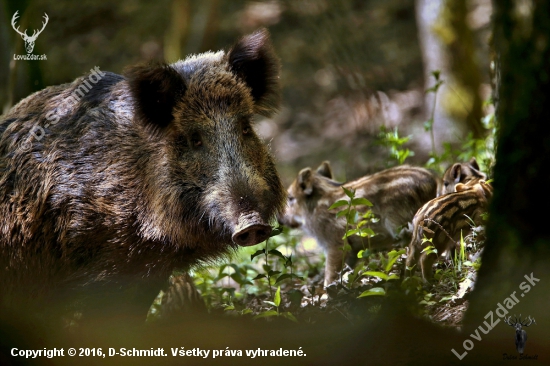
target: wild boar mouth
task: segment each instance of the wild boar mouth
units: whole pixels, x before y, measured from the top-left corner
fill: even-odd
[[[251,213],[241,214],[238,219],[236,227],[232,237],[234,243],[241,246],[251,246],[260,243],[269,238],[273,227],[265,223],[258,212],[253,212]]]

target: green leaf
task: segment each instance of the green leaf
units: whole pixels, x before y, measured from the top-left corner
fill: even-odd
[[[434,305],[437,303],[434,301],[427,301],[423,300],[418,303],[420,304],[424,304],[429,306]]]
[[[274,228],[273,228],[271,233],[270,236],[271,237],[273,237],[279,235],[283,232],[282,227],[278,226],[280,227]]]
[[[428,242],[432,243],[433,238],[427,238],[424,234],[421,244],[425,244],[423,243]]]
[[[286,259],[286,257],[279,251],[275,249],[270,249],[268,253],[279,257],[283,259]]]
[[[388,275],[382,272],[376,271],[367,271],[363,273],[366,275],[378,277],[384,280],[386,280],[388,279]]]
[[[340,200],[332,204],[329,208],[329,210],[334,209],[340,207],[349,205],[349,201],[345,200]]]
[[[388,253],[388,258],[391,259],[395,257],[398,257],[404,254],[406,254],[406,249],[402,249],[398,250],[393,250]]]
[[[460,244],[460,260],[462,263],[465,259],[465,242],[464,242],[462,230],[461,229]]]
[[[285,279],[294,277],[292,276],[294,275],[286,273],[288,274],[283,274],[279,276],[275,282],[275,284],[276,284],[284,280]]]
[[[360,198],[356,198],[352,199],[351,203],[354,205],[363,205],[371,207],[374,205],[367,199],[362,197],[358,197]]]
[[[363,250],[360,250],[357,255],[358,258],[366,258],[370,255],[370,251],[367,249]]]
[[[422,253],[426,253],[428,255],[433,253],[437,254],[437,249],[431,245],[426,247],[420,252]]]
[[[358,298],[369,296],[383,296],[386,294],[384,289],[380,287],[376,287],[365,291],[358,296]]]
[[[274,296],[274,303],[278,308],[281,302],[280,286],[278,286],[277,290]]]
[[[264,303],[277,307],[277,304],[275,302],[271,301],[268,301],[267,300],[263,301]]]
[[[358,212],[354,209],[350,209],[346,216],[346,218],[348,223],[354,223],[358,221]]]
[[[260,249],[262,250],[258,250],[253,254],[251,256],[251,261],[256,257],[260,255],[266,254],[265,253],[265,249]]]
[[[242,276],[238,273],[233,273],[230,277],[236,282],[240,285],[242,286],[246,284],[252,284],[249,280]]]
[[[399,275],[395,274],[393,274],[388,277],[388,281],[391,280],[398,279],[400,278]]]
[[[342,187],[345,193],[348,197],[353,199],[355,195],[355,191],[353,190],[349,190],[344,187]]]
[[[265,317],[278,316],[278,312],[274,310],[269,310],[264,312],[263,312],[255,316],[253,319],[263,318]]]
[[[342,238],[343,239],[344,239],[357,233],[360,230],[354,229],[350,230],[348,230]]]
[[[346,253],[352,250],[352,247],[348,244],[347,243],[340,249],[345,253]]]
[[[272,270],[271,269],[268,273],[268,274],[270,277],[281,273],[280,271]]]
[[[343,210],[341,211],[336,214],[336,218],[343,217],[341,216],[346,216],[348,212],[347,210]]]
[[[362,216],[362,217],[371,221],[372,223],[373,221],[371,220],[375,218],[375,216],[371,209],[367,210]]]
[[[229,276],[229,274],[224,272],[227,267],[229,267],[233,268],[236,273],[239,273],[240,271],[238,266],[234,264],[222,264],[224,265],[220,266],[217,279],[214,281],[216,281],[225,277]]]
[[[293,262],[292,261],[292,255],[288,256],[290,257],[286,257],[284,258],[285,260],[284,266],[287,267],[292,266]]]
[[[253,312],[252,310],[247,308],[248,309],[243,309],[241,312],[242,315],[245,315]]]
[[[405,253],[405,250],[398,251],[400,252],[393,251],[387,254],[389,259],[388,262],[385,267],[385,271],[388,272],[390,271],[394,264],[400,256],[400,255]]]
[[[297,319],[294,316],[294,315],[289,312],[285,312],[280,314],[282,315],[282,316],[294,322],[298,323]]]
[[[264,274],[258,274],[257,276],[252,279],[253,280],[255,280],[263,278],[267,278],[268,277]]]
[[[226,307],[225,306],[224,311],[235,310],[235,307],[232,305],[230,305]]]
[[[373,237],[377,235],[371,228],[366,228],[362,229],[362,234],[365,234],[360,236],[366,237],[365,236]]]
[[[224,278],[230,276],[226,273],[222,273],[220,274],[212,281],[216,282]]]

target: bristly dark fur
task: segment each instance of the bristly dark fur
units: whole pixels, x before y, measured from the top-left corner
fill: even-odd
[[[251,88],[251,92],[255,102],[255,112],[261,114],[271,115],[275,110],[279,102],[279,62],[269,41],[269,33],[264,29],[245,37],[232,47],[228,54],[229,62],[232,71],[245,81],[247,85]]]
[[[180,74],[167,64],[158,64],[149,64],[139,65],[128,68],[125,72],[134,102],[134,108],[137,119],[154,126],[165,127],[173,120],[172,112],[177,102],[184,95],[186,87],[185,83]]]
[[[278,61],[273,53],[267,32],[263,30],[239,41],[230,55],[221,52],[196,55],[172,64],[141,65],[128,69],[126,77],[108,73],[74,104],[68,103],[87,75],[71,83],[47,88],[22,100],[0,119],[0,286],[0,305],[35,304],[35,311],[45,302],[58,298],[69,298],[83,290],[90,306],[98,311],[109,306],[123,315],[133,301],[143,314],[174,269],[187,269],[219,258],[237,247],[232,235],[248,228],[248,220],[265,235],[269,222],[284,208],[285,192],[269,152],[251,127],[253,113],[272,113],[276,106]],[[32,134],[37,125],[44,130],[40,139]]]

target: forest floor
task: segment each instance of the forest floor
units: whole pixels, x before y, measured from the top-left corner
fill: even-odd
[[[404,296],[415,305],[410,310],[415,314],[447,327],[459,327],[468,305],[467,298],[474,286],[484,240],[484,227],[477,227],[463,240],[463,250],[457,250],[456,258],[451,259],[439,258],[434,267],[434,280],[428,284],[423,282],[418,271],[408,276],[403,276],[406,258],[406,248],[398,248],[388,252],[372,253],[358,263],[354,269],[347,267],[343,272],[343,276],[325,289],[323,285],[324,273],[324,255],[313,239],[303,239],[294,232],[286,232],[270,241],[267,247],[256,246],[227,264],[194,273],[195,282],[210,312],[235,316],[253,316],[259,321],[276,316],[283,316],[295,322],[315,322],[324,316],[341,317],[343,321],[354,323],[356,314],[364,314],[365,309],[375,317],[389,297]],[[157,301],[152,307],[163,305]],[[155,310],[149,316],[154,318]]]

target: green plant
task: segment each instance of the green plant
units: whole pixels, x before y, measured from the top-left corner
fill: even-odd
[[[374,276],[379,278],[384,281],[385,287],[374,287],[361,293],[358,297],[360,298],[363,297],[377,295],[386,295],[390,280],[396,280],[400,278],[397,274],[390,274],[391,269],[392,271],[393,266],[399,258],[399,257],[407,252],[404,248],[400,250],[393,250],[387,253],[387,256],[381,253],[379,256],[379,261],[376,263],[380,270],[374,271],[364,271],[361,275],[368,276]],[[369,267],[367,264],[367,268]]]
[[[409,141],[412,136],[400,137],[398,132],[398,128],[396,126],[393,131],[387,130],[385,126],[380,126],[380,132],[378,138],[378,142],[385,146],[389,148],[390,158],[395,159],[395,161],[398,165],[403,164],[406,159],[410,156],[414,156],[414,152],[406,148],[403,148],[403,145]]]
[[[263,301],[267,304],[275,307],[276,310],[271,309],[263,312],[255,316],[254,319],[270,317],[277,316],[282,316],[292,321],[297,322],[297,320],[291,312],[280,312],[281,298],[281,290],[279,285],[273,297],[273,301]]]
[[[264,273],[260,273],[252,280],[258,280],[264,278],[267,280],[268,287],[270,292],[270,296],[273,297],[272,280],[275,276],[279,275],[276,279],[274,285],[286,279],[294,279],[292,278],[303,280],[303,278],[293,273],[293,268],[292,255],[286,256],[276,249],[269,249],[269,239],[265,241],[265,248],[258,250],[250,256],[251,261],[257,257],[263,255],[265,259],[265,263],[263,265]],[[275,256],[282,260],[284,268],[290,268],[290,273],[283,273],[275,269],[272,265],[273,263],[269,261],[270,255]],[[282,233],[282,228],[276,228],[271,232],[271,238]]]
[[[363,246],[363,250],[366,249],[363,242],[363,238],[367,236],[369,248],[370,248],[370,238],[376,235],[369,225],[378,220],[373,214],[371,210],[367,210],[364,214],[360,215],[357,206],[363,206],[372,207],[373,205],[370,201],[363,197],[355,197],[355,191],[342,187],[349,200],[343,199],[336,202],[329,207],[329,210],[346,206],[345,208],[336,214],[336,218],[345,217],[346,221],[345,232],[343,237],[344,245],[341,249],[344,253],[342,260],[342,269],[344,266],[344,261],[347,253],[352,249],[349,243],[349,237],[356,235],[360,236]],[[340,276],[340,284],[343,285],[343,276]],[[359,221],[360,216],[363,220]]]
[[[451,259],[451,263],[449,267],[445,269],[438,269],[434,275],[434,279],[448,286],[451,286],[454,290],[454,291],[458,290],[459,283],[464,280],[465,272],[463,271],[466,260],[465,247],[465,243],[461,232],[460,242],[456,244],[458,244],[458,249],[454,251],[454,255]]]
[[[433,103],[431,115],[429,120],[424,123],[425,131],[430,132],[431,143],[432,149],[431,156],[436,158],[437,154],[435,148],[435,142],[433,125],[434,125],[435,112],[436,108],[438,91],[440,87],[444,82],[444,81],[440,79],[440,70],[435,70],[431,72],[431,73],[435,80],[435,84],[431,87],[426,90],[426,93],[434,93]]]

